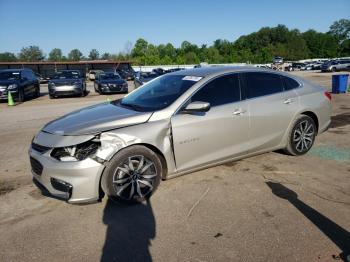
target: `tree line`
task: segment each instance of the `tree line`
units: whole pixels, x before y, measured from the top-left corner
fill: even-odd
[[[346,19],[342,19],[333,23],[330,27],[328,32],[324,33],[315,31],[311,29],[302,33],[297,29],[289,29],[284,25],[279,25],[275,27],[263,27],[258,31],[247,35],[243,35],[233,42],[227,40],[219,39],[215,40],[213,44],[209,46],[204,44],[200,46],[191,43],[187,41],[183,41],[180,47],[174,47],[171,43],[156,45],[152,44],[141,38],[137,40],[134,46],[129,42],[125,51],[117,54],[104,53],[100,55],[97,49],[92,49],[89,53],[88,57],[84,57],[82,53],[79,49],[74,49],[69,52],[67,56],[63,55],[62,50],[58,48],[52,49],[46,57],[42,50],[37,46],[23,47],[18,55],[8,52],[0,53],[0,61],[12,62],[17,61],[57,61],[102,60],[118,60],[122,61],[129,60],[133,61],[135,65],[178,64],[197,64],[201,62],[216,63],[233,63],[238,62],[263,63],[267,63],[271,62],[274,56],[280,56],[287,60],[296,60],[312,58],[325,58],[350,56],[350,20]]]

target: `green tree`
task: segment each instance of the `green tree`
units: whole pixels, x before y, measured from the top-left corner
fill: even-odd
[[[0,61],[3,62],[13,62],[17,61],[17,56],[16,58],[15,54],[8,52],[3,52],[5,53],[0,53]]]
[[[22,61],[34,62],[38,61],[42,61],[45,57],[41,49],[37,46],[30,46],[26,47],[23,47],[20,52],[19,55],[19,59]]]
[[[80,50],[76,49],[74,49],[70,51],[68,55],[68,60],[73,61],[78,61],[82,60],[83,56],[83,55]]]
[[[103,53],[101,56],[101,59],[104,60],[111,60],[112,59],[111,54],[106,52],[107,53]]]
[[[336,37],[330,34],[322,33],[318,32],[314,30],[308,30],[302,34],[303,39],[304,39],[309,50],[309,57],[312,58],[333,57],[337,56],[338,55],[339,47]]]
[[[336,21],[330,26],[330,30],[329,33],[334,36],[341,42],[346,41],[344,40],[350,39],[350,20],[348,19],[341,19],[337,21]]]
[[[184,55],[184,63],[187,64],[199,64],[200,62],[199,58],[198,57],[195,52],[191,52],[193,51],[186,53]]]
[[[89,52],[89,56],[88,56],[90,60],[98,60],[99,58],[99,53],[97,49],[93,49]]]
[[[51,61],[62,61],[62,53],[61,49],[57,48],[55,48],[51,50],[49,54],[48,60]]]

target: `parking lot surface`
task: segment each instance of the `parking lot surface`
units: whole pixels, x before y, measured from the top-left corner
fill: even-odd
[[[45,123],[73,110],[96,103],[106,101],[107,97],[114,99],[125,95],[101,96],[95,93],[90,83],[87,88],[91,92],[85,97],[53,99],[48,98],[47,85],[42,85],[41,97],[9,108],[6,103],[0,103],[0,233],[0,261],[205,261],[331,261],[341,259],[350,249],[350,94],[333,95],[333,115],[330,129],[317,137],[314,147],[308,154],[298,157],[287,156],[279,152],[273,152],[226,164],[163,182],[149,202],[129,207],[112,203],[105,198],[101,203],[86,205],[73,205],[42,195],[39,189],[33,184],[27,152],[32,138]],[[293,72],[330,90],[332,73],[305,72]],[[133,85],[129,81],[130,91]]]

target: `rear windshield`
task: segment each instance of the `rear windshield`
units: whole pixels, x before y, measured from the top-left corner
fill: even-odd
[[[80,77],[79,72],[75,71],[62,71],[60,72],[56,72],[53,78],[56,79],[78,79]]]
[[[7,71],[5,72],[0,72],[0,80],[16,80],[20,79],[20,72],[11,72]]]
[[[120,101],[120,105],[122,106],[131,108],[137,111],[153,111],[160,110],[169,106],[186,91],[202,78],[200,77],[195,77],[179,75],[164,75],[158,78],[157,78],[152,81],[145,84],[131,93],[125,97]]]

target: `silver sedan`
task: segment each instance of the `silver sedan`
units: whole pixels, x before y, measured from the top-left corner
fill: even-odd
[[[288,74],[263,69],[243,67],[209,67],[171,73],[158,77],[132,92],[120,100],[91,106],[69,114],[47,124],[34,138],[29,153],[34,178],[54,196],[63,198],[71,203],[96,201],[102,198],[105,194],[112,199],[129,203],[143,201],[153,194],[162,180],[189,173],[212,166],[266,152],[282,149],[291,155],[302,155],[308,152],[313,145],[316,135],[325,131],[330,124],[331,106],[331,95],[322,88]]]

